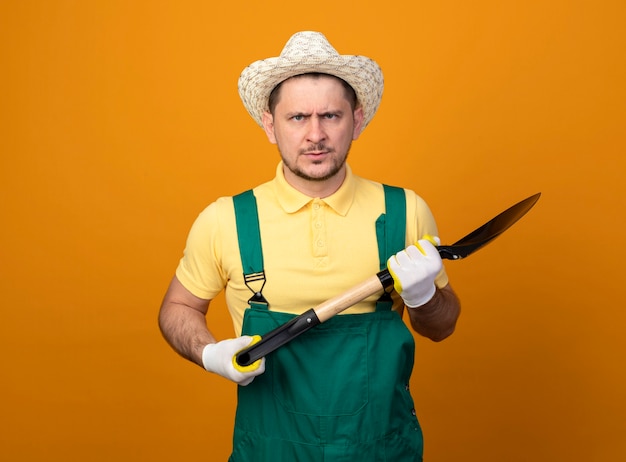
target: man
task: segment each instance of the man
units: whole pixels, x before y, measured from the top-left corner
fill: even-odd
[[[320,32],[298,32],[288,41],[279,57],[255,62],[243,71],[239,81],[239,93],[248,112],[277,146],[282,157],[273,180],[235,197],[221,197],[201,213],[189,233],[186,249],[161,306],[159,322],[164,337],[178,353],[206,369],[239,384],[232,461],[418,461],[422,459],[422,436],[408,387],[414,358],[414,339],[401,318],[406,308],[411,326],[418,333],[439,342],[453,332],[460,309],[433,241],[438,231],[426,203],[411,191],[386,186],[355,176],[345,161],[352,143],[373,118],[383,92],[383,75],[375,61],[361,56],[340,56]],[[246,369],[233,362],[234,355],[251,343],[252,335],[263,335],[301,313],[367,279],[388,265],[396,291],[370,297],[293,340]],[[205,317],[211,300],[224,288],[237,337],[219,341],[208,330]]]

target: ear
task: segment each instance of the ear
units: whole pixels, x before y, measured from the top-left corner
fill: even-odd
[[[262,115],[262,120],[263,126],[269,141],[273,144],[276,144],[276,139],[274,131],[273,115],[269,111],[265,111]]]
[[[362,106],[360,106],[354,110],[354,127],[352,140],[357,140],[363,128],[364,117],[363,110]]]

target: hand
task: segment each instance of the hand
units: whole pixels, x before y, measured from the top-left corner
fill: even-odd
[[[436,289],[434,282],[443,265],[441,258],[435,246],[428,240],[424,239],[418,241],[417,245],[412,245],[388,259],[387,265],[390,273],[394,280],[394,287],[403,299],[406,306],[410,308],[416,308],[425,304],[434,296]]]
[[[240,351],[252,344],[255,338],[248,336],[242,336],[234,339],[224,340],[216,343],[208,344],[204,347],[202,354],[202,360],[204,368],[208,371],[222,376],[240,385],[245,386],[252,382],[255,376],[262,374],[265,370],[265,358],[255,362],[249,366],[243,367],[235,364],[235,355]]]

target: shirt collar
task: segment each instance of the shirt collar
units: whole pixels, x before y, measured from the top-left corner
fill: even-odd
[[[281,161],[278,166],[276,172],[276,176],[273,181],[278,201],[282,208],[288,213],[294,213],[315,199],[320,200],[325,203],[341,216],[345,216],[349,210],[353,202],[355,193],[355,180],[350,167],[346,163],[346,177],[338,190],[330,196],[323,199],[315,198],[310,197],[298,191],[286,182],[283,171],[283,162]]]

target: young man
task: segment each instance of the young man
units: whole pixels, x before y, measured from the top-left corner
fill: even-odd
[[[239,81],[240,95],[248,112],[277,146],[282,159],[272,180],[236,197],[222,197],[202,211],[189,233],[186,249],[161,306],[159,322],[164,337],[180,355],[240,385],[231,461],[418,461],[422,459],[422,437],[409,389],[414,353],[414,339],[402,319],[406,306],[411,327],[418,333],[438,342],[453,333],[460,307],[435,246],[425,236],[437,236],[436,224],[425,202],[412,191],[389,187],[355,176],[346,162],[350,147],[375,114],[383,92],[383,76],[377,64],[367,57],[339,55],[320,32],[299,32],[288,41],[280,56],[256,62],[244,70]],[[367,279],[387,265],[393,277],[396,291],[370,297],[293,340],[245,370],[234,366],[233,355],[250,344],[253,335],[266,333],[301,313]],[[208,330],[205,317],[211,300],[224,288],[237,337],[219,341]]]

